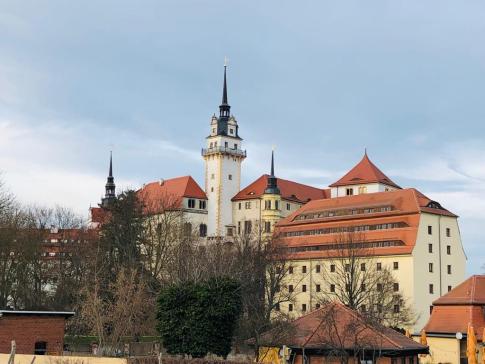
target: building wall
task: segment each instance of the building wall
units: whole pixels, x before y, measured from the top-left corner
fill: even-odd
[[[429,347],[430,355],[425,356],[421,358],[421,363],[426,364],[437,363],[441,363],[460,364],[460,341],[453,337],[431,337],[427,336],[427,343]],[[420,342],[420,336],[414,336],[413,338],[416,342]],[[466,339],[461,340],[466,343]]]
[[[0,319],[0,353],[10,353],[11,349],[11,341],[15,339],[16,345],[16,352],[20,354],[34,354],[35,341],[43,341],[47,342],[47,353],[51,353],[58,354],[62,353],[63,347],[65,324],[65,318],[52,316],[23,316],[3,315]]]
[[[54,356],[46,355],[42,356],[36,355],[34,363],[37,364],[127,364],[128,360],[124,358],[92,357],[66,356]],[[19,354],[15,356],[15,364],[31,364],[33,359],[34,355]],[[8,363],[9,354],[0,354],[0,363]]]
[[[356,195],[366,193],[371,193],[391,191],[396,190],[396,188],[379,183],[372,183],[368,184],[360,184],[344,186],[332,187],[331,190],[331,198],[338,197],[342,197],[347,195],[347,189],[350,188],[353,190],[353,195]]]
[[[457,218],[426,213],[420,214],[420,220],[416,242],[413,252],[414,266],[414,306],[417,312],[420,315],[415,327],[417,333],[424,327],[430,316],[430,309],[432,302],[449,291],[449,288],[454,288],[465,279],[466,259],[463,249],[457,219]],[[450,228],[450,237],[446,237],[446,229]],[[448,274],[448,265],[451,265],[451,274]],[[432,244],[432,253],[429,252],[429,244]],[[433,284],[433,293],[430,293],[430,285]],[[428,233],[428,226],[431,226],[431,234]],[[450,246],[450,254],[447,253],[447,246]],[[430,272],[430,262],[433,266],[432,272]]]

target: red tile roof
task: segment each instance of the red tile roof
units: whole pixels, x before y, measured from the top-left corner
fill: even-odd
[[[181,205],[183,198],[194,198],[207,200],[207,196],[203,190],[191,176],[185,176],[148,183],[141,188],[137,193],[140,199],[144,204],[146,212],[151,213],[158,213],[164,210],[178,209]]]
[[[485,314],[484,310],[485,304],[485,275],[474,275],[459,285],[443,296],[433,302],[433,309],[429,320],[424,328],[427,333],[444,334],[466,333],[469,323],[473,326],[478,340],[483,341],[483,333],[485,326]]]
[[[361,161],[356,165],[346,174],[342,178],[330,185],[330,187],[335,187],[340,186],[360,184],[375,183],[380,183],[397,188],[401,188],[396,184],[388,177],[376,166],[370,160],[367,155],[366,152]]]
[[[321,189],[291,181],[278,178],[277,183],[281,193],[282,198],[284,199],[301,203],[305,203],[311,200],[329,198],[331,192],[327,189]],[[265,174],[256,180],[243,189],[232,198],[233,201],[258,198],[262,196],[267,186],[267,182],[269,175]]]
[[[422,345],[392,329],[374,323],[370,324],[358,313],[338,302],[331,302],[316,310],[293,321],[287,329],[288,335],[283,336],[279,333],[270,331],[262,335],[262,343],[266,346],[278,346],[285,345],[294,349],[321,349],[325,350],[338,349],[352,350],[356,348],[360,350],[364,349],[377,350],[395,354],[404,351],[414,351],[414,353],[427,353],[427,347]]]
[[[299,259],[322,258],[333,256],[337,252],[331,248],[338,237],[337,233],[316,234],[303,232],[309,230],[316,231],[320,229],[386,224],[400,224],[390,229],[378,229],[365,231],[363,240],[370,243],[387,242],[396,242],[391,245],[375,247],[375,251],[382,255],[409,254],[413,251],[416,240],[421,212],[450,216],[456,216],[415,189],[400,189],[393,191],[364,194],[310,201],[292,214],[277,223],[276,233],[280,237],[274,241],[279,245],[289,249],[292,259]],[[363,212],[354,214],[353,210]],[[389,210],[381,210],[387,206]],[[374,209],[366,213],[366,209]]]
[[[94,223],[105,224],[103,223],[107,222],[110,217],[110,215],[109,211],[104,208],[100,207],[92,207],[91,209],[90,207],[91,217],[91,222]]]
[[[444,295],[433,302],[434,305],[485,305],[485,275],[474,275],[469,278]]]

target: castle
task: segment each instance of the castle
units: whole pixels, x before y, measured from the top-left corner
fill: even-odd
[[[270,175],[264,174],[241,190],[241,165],[247,155],[243,148],[237,120],[230,112],[228,100],[226,67],[224,67],[222,102],[219,108],[219,116],[211,117],[209,134],[201,154],[205,164],[205,183],[203,188],[190,176],[167,179],[145,184],[138,192],[144,201],[155,201],[171,196],[183,214],[185,225],[204,239],[220,241],[246,234],[254,234],[260,237],[270,237],[276,227],[281,238],[280,244],[287,250],[294,282],[285,288],[298,291],[295,301],[277,308],[291,314],[300,315],[319,306],[315,296],[322,290],[331,290],[323,272],[332,272],[330,261],[336,249],[336,234],[348,231],[358,231],[364,233],[359,245],[373,250],[372,263],[377,265],[377,270],[387,267],[392,271],[397,289],[403,293],[419,316],[414,329],[421,329],[429,317],[432,302],[464,280],[466,259],[461,240],[457,216],[414,188],[402,188],[383,173],[365,153],[361,161],[339,180],[322,189],[275,177],[274,155],[271,155]],[[111,160],[105,195],[99,208],[91,209],[93,225],[99,223],[100,211],[116,196]],[[394,310],[399,312],[400,306],[396,303]]]

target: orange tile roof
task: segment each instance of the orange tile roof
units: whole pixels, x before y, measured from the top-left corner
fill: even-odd
[[[335,187],[340,186],[360,184],[373,183],[380,183],[385,184],[392,187],[401,188],[396,184],[388,177],[376,166],[369,160],[366,152],[361,161],[356,165],[346,174],[342,178],[330,185],[330,187]]]
[[[90,207],[91,218],[91,222],[96,223],[103,224],[109,220],[110,216],[110,215],[109,211],[104,208],[100,207],[92,207],[91,209]]]
[[[284,199],[301,203],[305,203],[311,200],[329,198],[331,192],[327,189],[321,189],[291,181],[278,178],[277,183],[281,193],[282,198]],[[267,186],[267,182],[269,175],[264,174],[246,187],[244,188],[231,199],[234,201],[258,198],[262,196]]]
[[[427,353],[427,347],[422,345],[392,329],[374,323],[370,324],[357,312],[338,302],[332,302],[291,322],[289,328],[284,330],[289,334],[283,336],[279,333],[268,331],[262,335],[262,344],[266,346],[280,346],[285,345],[293,349],[315,349],[326,350],[338,348],[351,351],[355,349],[359,350],[366,349],[378,350],[382,351],[384,356],[387,354],[394,355],[404,351],[418,353]]]
[[[433,309],[429,320],[424,328],[427,333],[444,334],[466,333],[469,323],[473,326],[478,340],[483,341],[483,333],[485,326],[485,316],[484,312],[485,302],[485,275],[474,275],[459,285],[443,296],[433,302]]]
[[[421,212],[450,216],[456,216],[415,189],[401,189],[387,192],[373,193],[310,201],[292,214],[278,222],[275,233],[279,237],[275,240],[278,245],[288,249],[290,258],[295,259],[325,258],[339,253],[332,246],[338,238],[338,233],[310,233],[324,229],[341,229],[345,227],[368,226],[386,224],[399,224],[389,229],[369,229],[363,233],[362,239],[367,244],[379,244],[379,242],[392,242],[392,245],[375,247],[375,254],[384,255],[399,255],[412,253],[416,240]],[[332,212],[332,216],[328,216],[328,212]],[[364,212],[371,208],[375,210]],[[429,207],[431,202],[434,207]]]
[[[471,305],[485,305],[485,275],[474,275],[469,278],[444,295],[433,302],[433,305],[462,305],[466,304]]]

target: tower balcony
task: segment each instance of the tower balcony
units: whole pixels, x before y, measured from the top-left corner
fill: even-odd
[[[203,148],[201,151],[201,155],[205,157],[206,156],[210,155],[219,154],[230,155],[243,158],[246,158],[246,150],[236,149],[227,147],[223,147],[219,146],[217,147],[207,148]]]

